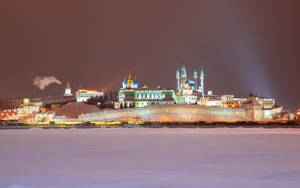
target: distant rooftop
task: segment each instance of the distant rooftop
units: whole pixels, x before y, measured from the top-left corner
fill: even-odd
[[[85,89],[81,89],[77,90],[77,92],[82,93],[97,93],[101,92],[97,90]]]

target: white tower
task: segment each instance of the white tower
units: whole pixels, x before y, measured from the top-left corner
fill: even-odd
[[[205,95],[204,90],[204,71],[202,67],[201,66],[200,80],[201,84],[200,89],[200,91],[203,97]]]
[[[194,90],[197,91],[198,91],[198,76],[196,68],[195,67],[193,76],[194,84]]]
[[[187,75],[184,63],[184,60],[182,60],[181,71],[180,77],[180,81],[181,83],[180,84],[183,89],[184,87],[184,86],[187,80]]]
[[[177,70],[176,76],[177,82],[177,89],[181,88],[180,87],[180,73],[178,68]]]
[[[68,81],[65,89],[64,97],[65,96],[72,96],[71,89],[69,82]]]

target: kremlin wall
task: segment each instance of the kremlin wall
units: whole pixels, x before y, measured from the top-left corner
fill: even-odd
[[[210,121],[250,121],[251,119],[247,117],[245,111],[241,109],[225,109],[194,105],[172,104],[174,105],[155,105],[147,107],[138,108],[130,109],[112,110],[86,114],[78,116],[80,120],[87,121],[94,121],[107,122],[113,121],[130,122],[134,121],[141,122],[187,122]]]

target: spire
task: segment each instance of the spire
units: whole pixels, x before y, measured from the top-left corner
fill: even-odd
[[[66,85],[65,91],[64,95],[65,97],[72,96],[71,89],[69,82],[69,80]]]
[[[69,82],[68,80],[66,86],[67,89],[71,89]]]
[[[127,82],[129,85],[133,83],[132,77],[130,71],[129,74]]]
[[[182,62],[181,69],[185,69],[184,61],[184,57],[183,55],[181,62]]]
[[[180,71],[178,67],[177,69],[176,75],[177,83],[177,89],[179,89],[180,85]]]
[[[185,69],[184,60],[182,60],[182,63],[181,68],[184,69]]]
[[[200,87],[200,91],[203,97],[205,95],[204,90],[204,70],[202,66],[201,66],[200,81],[201,86]]]
[[[197,79],[198,75],[196,68],[194,70],[194,74],[193,75],[194,79]]]
[[[182,59],[181,72],[181,76],[185,78],[187,77],[186,71],[184,63],[184,59]]]

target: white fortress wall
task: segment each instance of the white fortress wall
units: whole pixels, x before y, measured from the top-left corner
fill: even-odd
[[[244,109],[220,108],[215,108],[203,106],[195,105],[155,105],[147,107],[130,109],[112,110],[104,110],[100,112],[86,114],[79,116],[78,120],[83,121],[126,121],[137,120],[144,121],[161,122],[165,122],[198,121],[246,121],[251,119],[246,116]]]
[[[283,109],[282,105],[281,107],[273,108],[274,109],[263,110],[264,112],[264,119],[267,120],[271,120],[273,117],[274,116],[277,114],[281,113]]]

